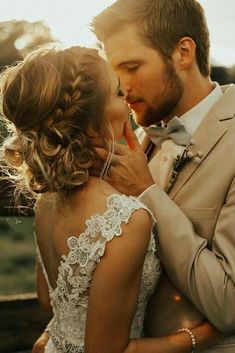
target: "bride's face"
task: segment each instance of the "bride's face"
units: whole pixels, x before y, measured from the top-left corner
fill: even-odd
[[[105,111],[106,117],[111,124],[114,131],[115,137],[116,140],[120,140],[124,134],[124,124],[128,121],[129,113],[129,109],[127,105],[124,101],[125,96],[121,89],[119,79],[110,66],[107,63],[107,76],[103,78],[110,86],[110,94],[107,100]]]

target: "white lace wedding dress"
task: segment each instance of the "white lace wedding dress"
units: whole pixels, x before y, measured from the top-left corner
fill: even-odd
[[[89,294],[89,290],[92,279],[92,275],[97,265],[100,261],[105,251],[106,244],[116,237],[122,236],[122,223],[128,223],[133,211],[141,208],[148,209],[137,198],[114,194],[107,198],[107,210],[102,214],[96,214],[86,221],[87,230],[78,237],[70,236],[67,241],[69,252],[67,256],[62,256],[61,262],[59,267],[56,288],[51,287],[39,250],[38,251],[39,260],[41,263],[48,283],[52,308],[53,308],[53,318],[49,325],[48,329],[50,334],[50,339],[45,349],[45,353],[83,353],[87,310]],[[157,257],[154,237],[152,232],[150,239],[148,250],[145,259],[143,269],[136,313],[134,317],[130,333],[130,337],[138,338],[143,337],[143,326],[144,314],[148,298],[152,293],[160,276],[161,268],[160,262]]]

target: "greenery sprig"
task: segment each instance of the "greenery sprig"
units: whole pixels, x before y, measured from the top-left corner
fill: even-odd
[[[192,139],[185,148],[183,152],[182,153],[177,155],[173,162],[173,167],[171,176],[169,181],[166,187],[166,193],[169,193],[176,181],[181,171],[188,162],[193,159],[193,161],[197,164],[199,164],[203,155],[204,154],[200,151],[199,151],[195,154],[189,150],[190,146],[195,144],[195,141]]]

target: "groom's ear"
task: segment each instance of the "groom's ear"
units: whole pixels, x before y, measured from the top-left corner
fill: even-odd
[[[172,56],[172,58],[176,66],[181,70],[189,70],[196,61],[196,45],[193,39],[189,37],[184,37],[180,39]]]

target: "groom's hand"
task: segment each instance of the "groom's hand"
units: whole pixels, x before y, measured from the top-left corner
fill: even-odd
[[[154,184],[154,182],[149,170],[147,160],[145,155],[138,141],[136,136],[129,123],[125,124],[125,138],[127,142],[128,146],[123,145],[116,143],[115,146],[114,153],[112,154],[111,163],[106,180],[112,185],[120,192],[127,195],[134,195],[136,196],[140,194],[149,187]],[[106,160],[108,153],[105,149],[97,148],[97,152],[103,160]]]

